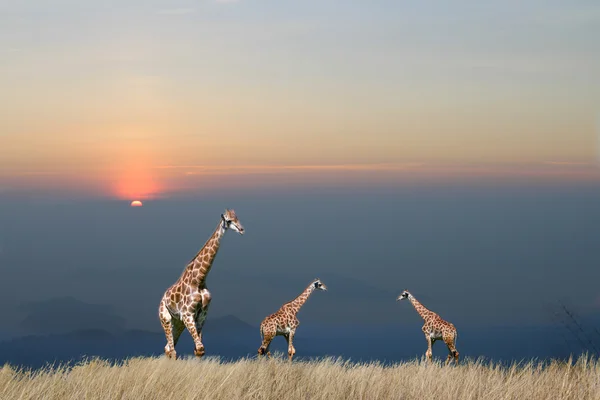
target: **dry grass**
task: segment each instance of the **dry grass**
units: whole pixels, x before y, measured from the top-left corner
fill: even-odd
[[[268,360],[247,359],[235,362],[222,362],[216,358],[173,360],[162,358],[136,358],[117,364],[99,360],[88,361],[72,368],[59,367],[35,371],[17,370],[7,365],[0,369],[0,399],[179,399],[456,399],[600,399],[600,361],[583,356],[575,363],[558,362],[536,363],[532,362],[506,367],[467,360],[457,367],[414,361],[388,366],[377,364],[357,364],[335,359],[290,363],[280,358]]]

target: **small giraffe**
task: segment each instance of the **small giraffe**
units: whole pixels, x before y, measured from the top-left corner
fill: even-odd
[[[221,216],[220,220],[214,232],[194,258],[189,262],[179,279],[170,287],[165,292],[159,306],[159,317],[166,336],[167,342],[164,353],[170,358],[176,359],[175,347],[184,328],[188,329],[194,341],[195,347],[194,353],[197,357],[201,357],[206,353],[202,341],[202,330],[207,314],[211,299],[211,295],[206,286],[206,278],[219,249],[220,241],[229,227],[243,236],[244,228],[238,219],[233,209],[227,209]]]
[[[288,344],[288,352],[289,360],[291,361],[296,351],[293,345],[293,340],[296,330],[300,323],[297,317],[297,314],[314,290],[327,290],[327,288],[319,279],[315,279],[297,298],[285,304],[276,312],[266,317],[261,323],[260,328],[262,343],[258,351],[259,356],[264,355],[270,356],[269,348],[270,344],[274,337],[279,335],[284,336]]]
[[[447,365],[453,357],[456,363],[458,363],[459,353],[455,347],[457,338],[457,330],[453,324],[444,320],[437,314],[429,310],[425,307],[410,293],[405,289],[397,299],[398,300],[409,299],[417,312],[424,319],[425,323],[422,328],[428,344],[426,356],[430,362],[432,359],[432,345],[437,340],[443,340],[448,347],[449,353],[446,363]]]

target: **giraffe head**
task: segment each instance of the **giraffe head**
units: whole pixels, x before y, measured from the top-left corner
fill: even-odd
[[[327,289],[327,288],[322,282],[320,279],[315,279],[312,284],[316,290],[321,290],[326,291]]]
[[[406,290],[404,290],[397,299],[397,301],[403,300],[408,298],[412,295]]]
[[[243,226],[240,222],[233,209],[226,209],[224,213],[221,216],[223,223],[223,227],[226,229],[230,228],[242,235],[243,235],[245,230]]]

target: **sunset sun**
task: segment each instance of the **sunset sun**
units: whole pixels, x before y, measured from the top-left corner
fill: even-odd
[[[133,201],[132,201],[130,205],[132,206],[130,207],[142,207],[143,205],[143,203],[139,200],[135,200]]]

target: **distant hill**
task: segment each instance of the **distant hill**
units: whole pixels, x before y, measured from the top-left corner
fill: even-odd
[[[25,304],[21,309],[27,313],[21,324],[27,335],[0,342],[0,364],[7,362],[17,365],[36,368],[49,363],[74,361],[95,356],[114,360],[138,356],[162,355],[166,340],[163,331],[125,330],[123,319],[109,306],[89,304],[70,297],[64,297],[41,302]],[[330,355],[365,361],[369,360],[394,361],[422,356],[426,349],[426,343],[420,330],[421,322],[407,317],[387,325],[369,323],[358,319],[351,324],[308,322],[301,324],[294,340],[298,358]],[[462,357],[484,357],[506,361],[534,357],[544,358],[549,357],[564,358],[595,347],[600,348],[599,315],[595,314],[578,320],[587,329],[575,336],[579,327],[571,326],[571,331],[560,325],[485,327],[458,325],[459,337],[457,345]],[[203,330],[203,340],[208,355],[217,355],[229,360],[255,355],[261,339],[258,328],[232,315],[214,318],[209,315]],[[335,289],[349,301],[356,297],[354,288],[360,287],[360,281],[349,279],[338,284]],[[192,356],[194,347],[189,333],[185,330],[177,346],[177,353],[182,356]],[[286,341],[278,336],[272,344],[271,351],[287,352]],[[442,343],[435,343],[433,356],[445,358],[447,351]],[[306,312],[322,307],[327,296],[323,295],[321,301],[308,304]],[[393,297],[393,293],[385,293],[378,296]]]
[[[29,335],[5,341],[0,343],[0,364],[9,363],[20,366],[37,368],[49,363],[60,363],[80,360],[84,357],[92,357],[97,356],[109,359],[121,359],[138,356],[162,355],[166,340],[163,331],[126,330],[118,333],[96,328],[90,328],[64,333],[55,333],[44,335]],[[208,319],[203,330],[203,340],[206,346],[208,355],[217,355],[227,358],[236,358],[254,353],[260,344],[258,328],[252,326],[234,316],[229,315],[220,318]],[[193,343],[187,330],[182,335],[176,349],[180,355],[193,355]]]
[[[5,363],[34,368],[42,367],[47,364],[77,361],[85,357],[98,357],[115,360],[139,356],[162,356],[165,343],[164,333],[159,331],[129,330],[119,333],[113,333],[100,329],[85,329],[62,334],[31,335],[7,341],[0,342],[0,365]],[[327,326],[307,324],[299,328],[294,341],[298,359],[327,356],[339,356],[356,361],[378,360],[384,362],[391,362],[421,357],[426,349],[426,343],[420,331],[420,325],[358,326]],[[457,345],[462,357],[478,358],[482,356],[488,359],[508,361],[532,358],[567,358],[570,353],[579,354],[584,350],[575,340],[561,336],[560,331],[550,326],[524,327],[514,326],[491,328],[459,328],[459,337]],[[203,341],[209,356],[219,356],[226,360],[255,355],[260,343],[260,335],[257,327],[252,326],[234,316],[208,319],[203,332]],[[184,332],[177,346],[178,355],[186,357],[193,356],[193,343],[188,332]],[[272,343],[271,352],[286,352],[286,341],[278,336]],[[436,343],[433,349],[434,357],[445,359],[447,351],[443,343]]]
[[[19,328],[25,333],[34,334],[65,333],[78,330],[103,329],[112,332],[122,332],[125,327],[125,319],[115,313],[114,307],[107,305],[86,303],[72,297],[61,297],[43,301],[24,303],[18,308],[27,315],[19,324]]]

